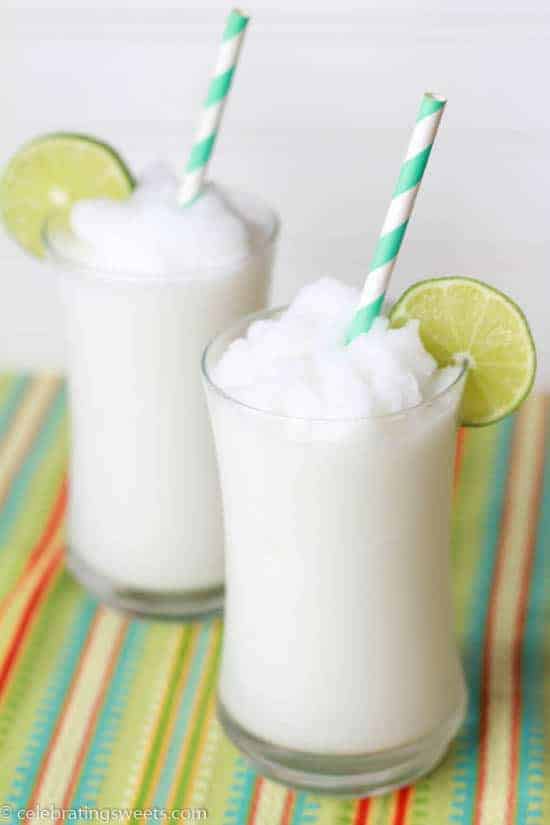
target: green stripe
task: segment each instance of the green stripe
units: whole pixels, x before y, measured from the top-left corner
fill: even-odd
[[[206,107],[216,104],[226,96],[230,88],[236,66],[232,66],[225,72],[213,78],[210,84],[205,104]]]
[[[205,165],[211,155],[216,137],[216,133],[213,133],[203,140],[195,144],[192,149],[190,155],[186,169],[188,173],[192,172]]]
[[[380,237],[378,241],[370,267],[371,272],[381,267],[396,257],[399,251],[408,223],[408,218],[405,222],[390,232]]]
[[[423,176],[430,154],[433,144],[430,145],[413,157],[403,163],[400,173],[393,195],[394,198],[419,184]]]
[[[445,105],[446,101],[441,101],[437,100],[432,97],[428,96],[424,96],[421,105],[417,118],[417,122],[434,113],[442,109]]]
[[[355,314],[347,331],[345,343],[348,344],[359,335],[368,332],[374,320],[380,313],[384,299],[384,295],[381,295],[374,301],[358,310]]]
[[[142,808],[149,794],[153,777],[159,758],[176,697],[177,688],[190,648],[192,624],[184,625],[175,664],[171,676],[167,694],[156,730],[145,771],[143,776],[139,794],[134,804],[135,808]]]
[[[229,40],[241,33],[246,27],[249,21],[248,17],[235,10],[233,10],[230,14],[227,20],[223,36],[223,41]]]
[[[193,656],[187,672],[185,686],[178,702],[178,707],[174,717],[174,722],[171,727],[169,744],[165,751],[164,766],[157,782],[153,804],[157,807],[165,806],[170,797],[170,790],[174,782],[188,729],[192,720],[193,710],[197,697],[197,690],[202,677],[204,661],[208,653],[211,637],[211,622],[201,623]]]
[[[212,628],[213,642],[213,648],[202,688],[202,695],[199,700],[199,704],[193,715],[193,727],[188,746],[188,751],[183,763],[179,778],[176,782],[176,792],[173,806],[181,808],[184,800],[197,750],[203,732],[206,714],[211,696],[215,687],[215,679],[218,668],[222,636],[219,628],[215,624]]]

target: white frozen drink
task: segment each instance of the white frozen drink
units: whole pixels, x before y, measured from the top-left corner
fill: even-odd
[[[53,259],[63,268],[61,283],[66,318],[72,436],[69,529],[70,565],[78,577],[107,601],[145,613],[185,615],[214,607],[220,603],[223,581],[223,536],[218,482],[209,423],[200,380],[200,354],[211,336],[244,313],[260,309],[266,302],[277,222],[272,212],[254,198],[210,184],[196,202],[185,210],[176,205],[177,180],[162,166],[147,174],[127,202],[81,201],[72,210],[70,232],[49,226],[47,242]]]
[[[440,370],[421,344],[416,321],[394,331],[382,317],[369,332],[344,346],[345,332],[357,304],[358,292],[327,278],[302,290],[288,310],[241,323],[213,343],[205,355],[204,370],[221,476],[226,534],[226,621],[219,694],[221,719],[232,738],[268,773],[277,779],[313,789],[349,793],[374,792],[407,782],[429,769],[441,757],[463,717],[466,688],[453,634],[449,566],[451,486],[457,416],[463,385],[462,367]]]

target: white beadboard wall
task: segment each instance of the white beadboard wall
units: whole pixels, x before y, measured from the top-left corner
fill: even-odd
[[[479,276],[510,292],[525,307],[540,349],[539,385],[550,387],[550,350],[548,245],[550,189],[548,80],[550,65],[550,8],[545,0],[536,3],[411,0],[346,1],[282,0],[277,6],[258,0],[249,7],[253,19],[212,169],[213,176],[260,193],[281,211],[283,226],[272,299],[276,304],[288,300],[300,284],[327,273],[360,285],[384,213],[422,92],[427,88],[447,95],[450,101],[393,282],[394,295],[417,278],[452,273]],[[41,132],[62,129],[89,132],[114,143],[138,170],[149,160],[164,156],[182,167],[190,143],[195,114],[203,96],[227,6],[171,0],[97,1],[56,3],[3,0],[0,12],[0,63],[4,119],[0,135],[1,163],[25,140]],[[64,359],[60,312],[50,271],[24,255],[0,233],[0,368],[61,367]]]

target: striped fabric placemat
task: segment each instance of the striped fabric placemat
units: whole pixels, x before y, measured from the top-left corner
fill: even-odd
[[[0,378],[0,820],[16,823],[43,810],[41,816],[98,821],[119,820],[126,810],[153,809],[148,820],[208,821],[214,825],[538,825],[550,821],[548,769],[550,608],[550,467],[547,431],[549,401],[541,396],[531,399],[518,415],[487,429],[461,432],[458,442],[453,543],[456,624],[461,640],[470,694],[468,719],[444,763],[427,779],[398,793],[371,799],[340,801],[291,792],[256,775],[225,738],[215,720],[215,691],[222,627],[220,620],[179,625],[129,620],[97,604],[63,570],[64,518],[66,499],[67,422],[64,384],[54,376],[11,375]]]

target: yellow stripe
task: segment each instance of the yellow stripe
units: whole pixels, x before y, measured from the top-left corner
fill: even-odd
[[[33,439],[36,433],[40,420],[51,403],[55,394],[59,390],[60,382],[59,377],[48,376],[34,381],[25,395],[9,430],[0,446],[0,506],[7,493],[24,455]]]
[[[493,825],[504,820],[507,807],[508,782],[511,759],[511,747],[513,680],[512,643],[519,616],[522,579],[520,573],[522,560],[527,547],[530,525],[530,504],[537,480],[540,441],[537,437],[544,425],[544,406],[541,399],[535,399],[525,404],[519,417],[514,441],[517,449],[511,475],[507,501],[507,529],[501,540],[500,580],[493,609],[494,625],[489,655],[490,677],[487,717],[486,770],[480,825]]]
[[[77,677],[77,681],[73,686],[68,706],[64,710],[64,715],[57,738],[48,760],[34,803],[40,806],[61,805],[73,767],[84,739],[95,699],[103,684],[115,644],[121,632],[125,622],[118,614],[101,608],[98,616],[94,634]]]
[[[283,814],[287,791],[284,787],[265,780],[262,785],[260,797],[257,808],[256,821],[257,825],[279,825]]]
[[[390,825],[395,819],[398,791],[389,795],[372,797],[367,817],[367,821],[368,825],[378,825],[379,822]]]
[[[169,626],[166,630],[169,635],[169,649],[165,650],[164,655],[158,657],[158,664],[155,670],[151,675],[151,684],[150,688],[151,700],[149,706],[143,708],[143,727],[135,732],[135,747],[128,769],[126,783],[120,803],[120,808],[132,807],[141,786],[141,779],[144,771],[147,767],[149,753],[152,746],[169,685],[181,641],[182,630],[177,631]],[[155,637],[156,625],[151,625],[149,644],[157,646]],[[141,657],[145,659],[146,653]]]

